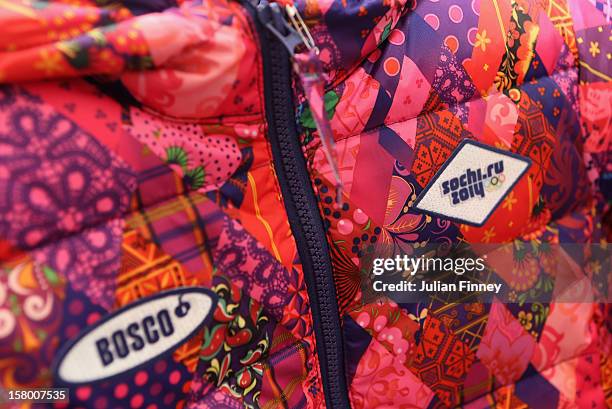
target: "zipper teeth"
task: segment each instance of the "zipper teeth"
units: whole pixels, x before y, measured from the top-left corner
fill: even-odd
[[[310,301],[319,304],[320,326],[323,337],[317,344],[317,349],[325,348],[325,364],[321,365],[322,372],[327,372],[331,408],[342,408],[349,407],[342,403],[341,396],[343,375],[340,371],[339,365],[331,363],[342,362],[339,350],[342,346],[338,344],[337,334],[340,330],[339,321],[339,314],[337,309],[335,291],[330,288],[333,284],[330,261],[325,255],[323,244],[327,243],[326,238],[322,231],[322,226],[315,226],[315,217],[320,219],[320,214],[313,215],[313,211],[309,207],[306,189],[312,189],[311,185],[305,187],[299,176],[301,170],[305,173],[306,169],[299,169],[292,144],[292,140],[298,144],[300,156],[302,154],[297,135],[290,135],[289,129],[292,125],[293,115],[278,115],[278,109],[274,106],[275,125],[280,147],[283,168],[291,194],[307,244],[309,255],[312,261],[316,298]],[[272,53],[270,64],[272,80],[271,87],[273,101],[282,101],[283,105],[292,100],[292,95],[288,91],[290,84],[283,83],[281,72],[286,68],[279,58],[274,58]]]
[[[313,215],[307,204],[308,202],[307,195],[304,190],[309,187],[303,186],[299,178],[299,171],[297,162],[294,158],[293,150],[290,141],[298,135],[291,136],[288,130],[289,122],[284,114],[280,118],[276,115],[276,126],[281,153],[281,159],[290,190],[307,243],[309,254],[312,260],[317,298],[310,301],[318,303],[321,320],[322,342],[317,342],[317,349],[325,348],[327,365],[322,369],[326,370],[329,377],[328,382],[333,402],[332,407],[342,407],[339,394],[332,391],[339,391],[341,374],[337,365],[330,365],[331,362],[339,362],[336,332],[341,328],[332,328],[333,321],[339,321],[337,307],[332,301],[336,300],[335,291],[330,291],[330,282],[324,277],[329,274],[322,243],[327,237],[321,236],[313,222]],[[274,100],[286,101],[293,97],[286,91],[286,86],[280,84],[278,73],[283,68],[276,58],[271,58],[272,66],[272,92]],[[320,217],[317,213],[316,217]]]
[[[279,183],[283,195],[291,229],[297,244],[309,296],[317,347],[321,378],[327,407],[334,409],[350,408],[344,370],[344,356],[340,320],[330,258],[324,226],[318,210],[318,203],[311,183],[301,145],[295,127],[295,122],[290,70],[290,57],[281,42],[270,32],[263,27],[257,16],[257,8],[247,0],[246,7],[252,14],[253,22],[258,32],[264,67],[264,86],[266,114],[268,122],[268,133]]]

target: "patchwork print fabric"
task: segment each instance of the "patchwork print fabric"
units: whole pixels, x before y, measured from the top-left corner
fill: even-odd
[[[381,23],[379,4],[367,1],[358,8],[344,7],[346,25],[337,24],[338,5],[313,8],[307,1],[300,10],[314,26],[315,40],[321,38],[322,54],[330,76],[331,125],[337,138],[340,169],[345,188],[342,207],[335,204],[332,172],[326,165],[315,131],[303,126],[303,142],[308,153],[328,233],[341,312],[354,318],[371,339],[366,349],[352,350],[348,336],[346,349],[361,356],[355,378],[349,378],[350,402],[355,407],[563,407],[567,405],[602,407],[609,405],[609,387],[589,384],[584,391],[560,386],[566,381],[575,386],[584,376],[578,366],[568,366],[560,360],[537,364],[538,356],[563,351],[562,340],[548,342],[544,334],[554,321],[568,329],[585,326],[594,311],[605,316],[606,305],[525,302],[522,294],[542,294],[555,288],[555,281],[538,262],[523,260],[519,250],[493,266],[509,263],[515,267],[495,280],[511,287],[509,301],[478,304],[459,299],[431,297],[414,312],[415,306],[382,300],[373,303],[360,293],[373,253],[385,257],[410,254],[438,243],[503,243],[540,248],[576,239],[574,243],[609,242],[609,187],[602,189],[602,181],[610,171],[611,131],[602,139],[598,130],[606,127],[589,128],[588,112],[595,112],[581,100],[600,94],[601,121],[609,104],[602,91],[610,89],[610,68],[610,40],[610,18],[596,2],[580,1],[521,2],[487,1],[438,2],[426,0],[397,5],[402,11],[398,21],[387,20],[376,49],[371,51],[364,25]],[[428,216],[413,207],[418,196],[466,138],[531,159],[531,166],[481,228],[444,220],[444,215]],[[587,332],[564,332],[563,338],[576,344],[568,347],[568,359],[599,361],[593,375],[608,379],[599,348],[608,351],[600,342],[610,329],[595,325]],[[575,321],[552,312],[584,308],[585,314],[575,312]],[[381,319],[392,316],[397,335],[389,345],[389,324]],[[576,235],[568,231],[574,223],[594,228]],[[421,329],[402,330],[404,323],[414,323],[408,315],[421,322]],[[355,63],[355,48],[361,46],[361,62]],[[358,26],[363,30],[361,37],[351,31]],[[589,153],[593,144],[597,144],[597,154]]]
[[[310,210],[322,220],[331,268],[329,299],[339,311],[338,346],[345,366],[339,369],[352,408],[603,408],[612,406],[609,243],[612,239],[612,7],[601,0],[297,0],[276,3],[296,6],[316,45],[327,87],[316,103],[318,121],[324,108],[335,143],[334,166],[328,161],[310,105],[297,75],[286,91],[294,96],[294,117],[312,191],[319,203]],[[264,56],[267,49],[246,4],[236,1],[0,1],[0,391],[67,386],[58,365],[104,323],[119,322],[108,337],[114,360],[94,382],[69,384],[71,401],[46,406],[98,408],[330,408],[326,365],[313,266],[303,258],[305,244],[290,227],[295,224],[272,140],[279,125],[272,122]],[[444,250],[459,244],[508,246],[489,258],[484,282],[504,284],[505,296],[482,302],[454,294],[405,303],[364,292],[371,258],[420,254],[431,246]],[[465,139],[526,158],[531,165],[479,227],[417,210],[414,204]],[[205,289],[212,303],[198,327],[175,343],[168,342],[183,317],[192,317],[188,297],[176,296],[176,307],[134,317],[133,309],[173,290]],[[560,253],[581,274],[573,290],[600,294],[598,301],[556,302],[562,280],[554,266],[559,255],[549,250],[561,243],[581,244],[581,251]],[[136,362],[145,352],[151,356],[111,374],[117,363]],[[104,343],[83,356],[97,360]],[[339,173],[343,189],[339,196],[334,167]],[[39,407],[29,402],[8,407]]]
[[[289,401],[298,405],[321,406],[322,394],[308,296],[274,176],[264,131],[258,47],[244,10],[237,3],[220,3],[212,7],[191,5],[179,9],[159,3],[143,14],[131,5],[102,7],[92,4],[72,5],[50,2],[37,9],[20,3],[2,4],[0,15],[5,27],[30,27],[43,37],[21,37],[9,28],[0,35],[9,40],[0,60],[3,85],[1,114],[2,220],[2,287],[7,290],[3,301],[2,388],[60,386],[53,367],[62,347],[109,314],[172,288],[209,287],[217,296],[217,308],[210,323],[165,355],[148,362],[140,371],[127,373],[100,383],[71,388],[70,406],[101,407],[259,407],[260,403]],[[116,75],[101,82],[72,78],[93,73]],[[215,74],[203,58],[222,62]],[[190,58],[183,49],[205,47],[208,52],[195,51]],[[46,78],[65,78],[50,82],[20,82],[25,79],[40,81]],[[165,45],[152,51],[152,40]],[[48,45],[33,48],[41,40]],[[159,33],[160,24],[169,31]]]

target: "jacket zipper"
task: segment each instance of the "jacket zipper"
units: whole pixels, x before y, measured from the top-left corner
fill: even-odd
[[[296,127],[292,90],[291,55],[297,46],[304,43],[304,36],[291,27],[277,3],[270,3],[266,0],[242,0],[250,15],[259,37],[263,63],[264,91],[268,136],[270,143],[276,172],[283,197],[291,229],[297,245],[310,301],[318,357],[326,405],[329,409],[344,409],[350,407],[345,376],[344,356],[341,327],[329,249],[322,219],[319,213],[317,199],[313,190]]]

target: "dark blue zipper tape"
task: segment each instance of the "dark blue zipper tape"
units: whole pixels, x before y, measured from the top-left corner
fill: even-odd
[[[253,23],[258,33],[263,61],[264,89],[266,116],[268,124],[268,138],[271,146],[275,168],[283,197],[291,229],[297,245],[309,296],[317,347],[317,352],[323,384],[326,406],[331,409],[343,409],[350,408],[346,383],[342,334],[329,250],[324,227],[296,128],[292,89],[290,56],[285,45],[269,28],[270,23],[282,34],[283,27],[274,25],[276,12],[265,0],[256,5],[247,0],[243,3],[253,18]]]

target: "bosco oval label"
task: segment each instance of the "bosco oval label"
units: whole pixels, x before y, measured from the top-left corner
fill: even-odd
[[[192,287],[169,290],[137,301],[108,315],[98,322],[84,330],[77,338],[64,347],[58,356],[54,369],[57,382],[67,384],[77,384],[90,383],[108,379],[135,369],[173,349],[189,339],[197,332],[212,314],[216,305],[217,295],[206,288]]]

